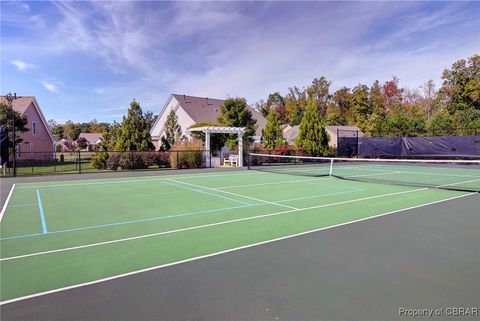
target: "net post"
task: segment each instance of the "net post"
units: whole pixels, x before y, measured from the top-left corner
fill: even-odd
[[[332,176],[333,170],[333,163],[334,159],[332,158],[331,157],[330,161],[329,176]]]
[[[251,169],[250,162],[251,164],[250,158],[251,156],[249,151],[246,152],[246,153],[247,169],[249,170]]]

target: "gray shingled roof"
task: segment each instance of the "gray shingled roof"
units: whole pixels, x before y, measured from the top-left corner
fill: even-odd
[[[173,97],[178,101],[180,105],[185,111],[196,123],[203,122],[217,122],[220,114],[221,107],[225,101],[223,100],[211,98],[191,96],[185,95],[173,94]],[[252,115],[257,121],[257,128],[256,135],[260,137],[261,132],[265,125],[266,119],[259,113],[255,109],[250,108]]]
[[[94,145],[98,139],[102,140],[103,138],[103,134],[101,133],[80,133],[79,137],[77,138],[85,138],[89,144]]]

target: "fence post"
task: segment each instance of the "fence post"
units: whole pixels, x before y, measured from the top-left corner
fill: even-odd
[[[178,156],[179,151],[177,149],[176,154],[176,158],[177,160],[176,165],[176,169],[179,169],[180,168],[179,163],[179,154]]]
[[[134,152],[133,150],[131,151],[130,152],[131,168],[132,172],[133,171],[135,170],[134,157]]]
[[[212,168],[212,155],[211,150],[208,151],[209,155],[209,167]]]
[[[81,173],[81,152],[79,149],[78,154],[78,169],[80,175]]]

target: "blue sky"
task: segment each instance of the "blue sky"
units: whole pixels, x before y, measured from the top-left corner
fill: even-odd
[[[1,93],[15,92],[19,95],[35,95],[47,118],[59,121],[119,120],[133,98],[137,99],[145,110],[159,112],[171,92],[217,98],[244,96],[251,105],[275,90],[285,94],[290,86],[307,86],[314,77],[324,76],[333,81],[333,89],[345,86],[353,87],[359,83],[371,84],[376,78],[383,82],[395,75],[399,77],[401,84],[413,89],[433,78],[439,88],[442,70],[457,60],[480,52],[480,2],[189,2],[105,1],[41,2],[1,1]]]

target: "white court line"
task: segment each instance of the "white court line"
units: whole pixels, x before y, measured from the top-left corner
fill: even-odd
[[[222,187],[212,188],[212,190],[218,190],[236,188],[250,187],[261,186],[270,185],[283,184],[296,183],[301,182],[316,181],[321,179],[319,178],[313,178],[309,179],[297,180],[291,181],[293,180],[287,181],[272,182],[266,183],[252,184],[240,185],[228,186]],[[331,177],[326,177],[321,180],[331,179]]]
[[[294,209],[249,217],[235,219],[219,222],[196,226],[174,230],[166,231],[120,239],[89,244],[65,248],[20,255],[11,257],[1,258],[0,261],[6,261],[24,258],[28,257],[44,255],[53,253],[62,252],[98,246],[134,240],[158,236],[193,230],[215,226],[228,224],[237,222],[246,221],[267,217],[281,215],[290,213],[339,205],[361,201],[383,197],[408,193],[410,193],[428,189],[425,188],[383,194],[350,200],[313,206],[299,209]]]
[[[150,178],[153,176],[147,176],[144,178],[127,179],[121,178],[114,178],[94,179],[89,182],[85,182],[85,180],[78,180],[78,183],[74,183],[58,184],[50,182],[42,182],[47,184],[39,185],[29,185],[34,183],[19,183],[22,185],[17,187],[17,189],[38,189],[47,190],[50,186],[52,190],[61,187],[75,187],[79,186],[102,185],[118,184],[127,183],[139,183],[157,181],[162,181],[162,180],[179,178],[186,179],[204,178],[215,177],[226,177],[242,175],[251,175],[260,173],[258,172],[252,172],[245,170],[240,172],[239,174],[237,170],[233,173],[227,174],[187,175],[174,174],[170,175],[164,175],[160,177],[156,176],[156,178]],[[75,182],[75,180],[71,180],[69,181],[62,181],[65,182]]]
[[[410,207],[383,213],[355,220],[324,227],[298,233],[264,241],[246,245],[195,257],[174,262],[151,267],[121,274],[96,280],[64,287],[37,293],[8,300],[0,301],[0,305],[3,305],[50,294],[56,293],[86,286],[97,284],[133,275],[168,267],[190,262],[206,258],[213,257],[232,252],[250,248],[283,240],[293,238],[304,235],[306,235],[325,230],[327,230],[377,218],[393,214],[427,206],[460,198],[473,195],[477,193],[471,193],[462,195]]]
[[[189,186],[210,190],[240,197],[260,202],[274,205],[288,208],[296,210],[300,209],[299,208],[282,204],[270,201],[268,201],[251,197],[243,195],[217,189],[210,188],[203,186],[195,184],[187,183],[175,180],[170,180],[172,181]]]
[[[470,181],[465,181],[454,183],[447,184],[436,186],[437,187],[441,187],[450,186],[462,184],[467,183],[478,181],[480,181],[480,177],[479,179],[469,180]]]
[[[14,189],[16,184],[13,184],[8,195],[6,200],[0,213],[0,223],[2,220],[6,210]]]
[[[353,177],[357,177],[374,176],[389,175],[398,174],[402,174],[402,172],[398,171],[396,172],[385,172],[374,174],[365,174],[349,176],[346,176],[347,179]]]

